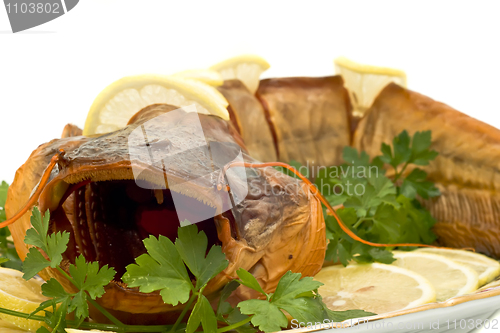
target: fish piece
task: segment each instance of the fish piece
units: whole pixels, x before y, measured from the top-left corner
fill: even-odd
[[[439,197],[422,201],[438,221],[435,227],[441,245],[452,247],[473,247],[478,251],[500,259],[500,196],[498,192],[500,188],[500,130],[464,114],[444,104],[425,96],[390,83],[379,95],[360,123],[354,134],[354,145],[357,149],[364,150],[371,156],[379,155],[381,143],[388,143],[403,130],[407,130],[411,135],[418,131],[432,130],[432,148],[440,153],[437,158],[424,168],[430,180],[434,181],[443,194]]]
[[[341,164],[342,149],[351,144],[351,106],[347,91],[340,76],[331,76],[317,78],[305,77],[279,78],[262,80],[256,94],[263,106],[274,137],[279,160],[284,162],[297,161],[304,165],[328,166]]]
[[[276,150],[272,133],[263,108],[258,99],[248,89],[240,80],[226,80],[222,86],[216,87],[229,102],[228,110],[230,114],[231,120],[242,137],[250,155],[257,160],[264,162],[273,161],[277,160]]]

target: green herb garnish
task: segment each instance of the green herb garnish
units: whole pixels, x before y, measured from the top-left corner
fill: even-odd
[[[204,332],[224,332],[231,329],[235,329],[240,332],[250,332],[255,330],[247,323],[251,323],[262,331],[267,332],[277,331],[288,325],[288,321],[282,310],[286,311],[297,320],[305,322],[315,322],[330,318],[335,314],[327,309],[316,290],[323,284],[308,277],[301,278],[301,274],[288,272],[281,278],[274,294],[266,294],[253,275],[241,268],[237,272],[239,279],[234,280],[223,289],[217,310],[213,311],[209,301],[202,293],[208,282],[227,267],[228,263],[219,246],[212,246],[207,255],[207,237],[203,231],[199,232],[194,224],[178,229],[178,237],[174,244],[166,237],[162,236],[158,238],[151,236],[144,241],[147,252],[136,259],[136,263],[128,266],[122,280],[132,287],[139,287],[141,292],[152,292],[159,289],[165,303],[175,305],[179,303],[187,303],[186,310],[194,303],[194,307],[187,322],[186,332],[191,333],[202,327]],[[241,302],[234,309],[225,301],[240,284],[255,290],[265,296],[265,300],[254,299]],[[187,311],[183,311],[171,330],[175,330]],[[358,317],[372,314],[363,311],[350,314]],[[217,321],[225,322],[228,326],[217,329]],[[188,269],[195,278],[194,284],[189,278]]]
[[[382,143],[382,155],[371,160],[365,152],[360,153],[352,147],[346,147],[343,152],[343,158],[346,162],[339,173],[333,166],[321,172],[315,183],[333,205],[343,204],[343,208],[337,210],[338,215],[347,226],[363,239],[371,242],[387,244],[404,243],[431,243],[437,238],[431,229],[435,222],[429,212],[423,208],[416,199],[417,195],[426,199],[440,195],[439,191],[432,182],[426,180],[427,174],[421,169],[415,168],[405,177],[405,170],[412,165],[426,165],[437,156],[436,152],[429,149],[431,142],[431,131],[417,132],[411,139],[405,130],[393,140],[392,147]],[[351,259],[362,264],[376,261],[389,264],[395,260],[389,248],[376,248],[354,240],[339,228],[336,218],[325,214],[329,243],[326,256],[328,260],[339,261],[346,266]],[[387,176],[383,168],[386,164],[391,165],[394,176]],[[325,184],[330,185],[325,192]]]
[[[63,258],[62,255],[67,248],[69,240],[69,232],[61,232],[48,234],[50,215],[47,211],[43,217],[38,208],[33,208],[31,219],[32,228],[26,231],[25,244],[34,245],[29,251],[23,265],[24,271],[23,279],[28,280],[47,267],[55,268],[64,276],[79,290],[75,293],[68,293],[58,281],[52,278],[42,285],[42,294],[53,299],[43,302],[31,315],[52,306],[53,312],[46,312],[49,326],[56,331],[61,325],[65,327],[65,320],[66,314],[74,313],[79,324],[89,316],[88,301],[92,303],[98,297],[104,295],[104,287],[112,280],[116,273],[114,269],[106,265],[100,268],[98,262],[86,262],[83,256],[76,257],[75,264],[69,264],[69,274],[59,267]],[[47,330],[42,327],[42,331]]]
[[[115,270],[106,265],[99,268],[98,262],[87,262],[83,256],[76,257],[75,264],[69,264],[69,274],[60,267],[69,239],[69,232],[49,233],[50,215],[48,211],[43,215],[34,207],[31,219],[33,227],[27,231],[25,242],[32,245],[24,263],[24,278],[28,280],[47,267],[55,268],[72,283],[78,292],[68,293],[58,281],[52,278],[42,285],[42,294],[51,299],[44,302],[31,314],[0,308],[2,313],[45,322],[50,329],[42,326],[36,333],[64,332],[64,328],[80,328],[129,332],[180,332],[193,333],[201,327],[204,332],[220,333],[232,330],[242,333],[256,332],[256,327],[265,332],[277,331],[289,324],[283,310],[300,322],[315,322],[327,319],[337,321],[373,315],[360,310],[337,312],[329,311],[316,290],[323,284],[309,277],[301,278],[301,274],[288,272],[281,278],[274,294],[266,294],[253,275],[244,269],[239,269],[237,273],[239,278],[232,281],[223,288],[216,312],[203,292],[209,281],[225,269],[229,263],[219,246],[212,246],[208,252],[208,239],[203,231],[199,232],[195,224],[178,229],[178,236],[175,243],[165,236],[151,236],[143,241],[148,252],[136,258],[135,264],[128,265],[122,280],[132,287],[138,287],[144,293],[159,291],[164,303],[173,305],[184,304],[184,309],[174,325],[127,325],[122,323],[97,303],[96,299],[104,294],[104,287],[115,277]],[[262,294],[266,298],[243,301],[233,308],[226,300],[241,284]],[[104,314],[114,324],[103,324],[85,321],[89,316],[88,302]],[[186,324],[181,323],[190,309],[191,311]],[[75,319],[68,320],[67,314],[72,314]],[[45,316],[35,315],[44,310]]]

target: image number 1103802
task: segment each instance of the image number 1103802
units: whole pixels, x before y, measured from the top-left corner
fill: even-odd
[[[79,0],[3,0],[13,33],[23,31],[45,23],[65,14],[76,6]]]

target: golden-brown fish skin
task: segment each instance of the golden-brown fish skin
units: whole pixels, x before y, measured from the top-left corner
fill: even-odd
[[[58,153],[59,149],[72,150],[88,139],[83,137],[69,137],[62,139],[55,139],[47,143],[41,145],[33,151],[28,159],[16,172],[14,180],[9,187],[5,208],[7,217],[14,215],[27,203],[33,190],[37,185],[45,169],[54,155]],[[28,251],[28,247],[24,242],[25,231],[31,227],[30,217],[32,212],[26,212],[15,224],[8,226],[13,237],[15,246],[19,256],[23,261]]]
[[[351,144],[351,106],[347,91],[344,87],[343,80],[340,76],[331,76],[329,77],[300,77],[280,78],[261,80],[256,96],[261,102],[274,135],[279,160],[287,163],[293,160],[299,162],[304,165],[329,166],[342,164],[342,149]]]
[[[304,184],[272,168],[247,170],[249,193],[242,202],[231,210],[231,214],[222,213],[215,216],[213,227],[229,262],[228,268],[211,281],[205,290],[206,296],[213,299],[240,267],[248,270],[254,274],[267,292],[272,292],[281,276],[288,270],[314,276],[320,269],[325,256],[326,240],[321,205]],[[172,107],[167,105],[154,105],[141,111],[126,128],[100,136],[88,137],[79,136],[51,141],[35,150],[23,167],[19,168],[15,181],[11,186],[6,209],[8,217],[14,215],[28,199],[50,159],[61,148],[65,149],[64,156],[52,175],[39,200],[40,210],[50,209],[52,228],[59,230],[58,214],[65,212],[68,222],[75,217],[68,212],[74,209],[76,202],[60,207],[63,196],[61,190],[87,180],[93,181],[85,187],[102,182],[134,180],[132,165],[145,171],[144,177],[153,183],[160,179],[164,180],[163,171],[144,163],[146,155],[131,160],[129,154],[130,144],[141,144],[128,140],[132,131],[154,117],[172,111]],[[136,288],[129,288],[120,281],[114,281],[107,286],[105,295],[97,300],[101,305],[118,315],[127,322],[142,323],[159,323],[155,313],[164,313],[164,320],[172,319],[181,306],[174,307],[163,303],[159,293],[143,294]],[[152,130],[183,139],[178,141],[172,139],[168,144],[169,149],[182,148],[187,135],[193,132],[196,118],[200,120],[209,147],[214,142],[225,142],[230,149],[240,147],[241,139],[229,122],[213,116],[179,112],[167,122],[155,124]],[[175,155],[171,162],[179,166],[179,172],[169,178],[169,187],[171,181],[195,178],[213,169],[210,156],[201,155],[192,156]],[[10,226],[20,257],[24,259],[28,249],[23,241],[27,229],[31,227],[28,212],[21,220]],[[201,181],[195,185],[185,185],[183,194],[205,201],[213,200],[210,196],[213,190],[213,183]],[[66,289],[74,291],[73,287],[57,270],[48,268],[40,274],[44,279],[55,278],[61,282]],[[76,254],[83,249],[77,243],[82,230],[76,228],[69,243]],[[74,258],[66,253],[62,268],[66,270]],[[255,161],[242,149],[245,161],[251,162]],[[79,223],[68,223],[64,227],[78,228]],[[241,290],[241,297],[252,297],[248,291]],[[65,201],[76,200],[74,194]],[[132,313],[141,315],[127,318]]]
[[[83,134],[83,130],[81,129],[77,126],[73,124],[67,124],[64,128],[62,134],[61,133],[61,138],[65,138],[69,137],[80,136]]]
[[[500,259],[500,196],[497,192],[500,188],[500,130],[464,114],[442,103],[394,84],[389,84],[378,96],[359,124],[355,132],[353,143],[357,149],[364,150],[371,156],[378,156],[382,142],[390,143],[394,137],[404,130],[412,134],[418,131],[432,130],[432,148],[439,153],[437,158],[424,168],[442,193],[440,197],[424,201],[424,205],[429,209],[438,222],[435,227],[435,231],[439,237],[440,244],[451,247],[472,247],[479,251]]]
[[[273,136],[263,108],[259,100],[248,89],[240,80],[226,80],[222,86],[216,87],[229,102],[228,111],[230,112],[231,120],[240,133],[251,156],[257,160],[265,162],[272,161],[277,161],[277,156]]]

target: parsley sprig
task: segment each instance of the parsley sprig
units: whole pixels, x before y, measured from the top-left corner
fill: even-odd
[[[322,169],[315,183],[333,206],[342,204],[343,208],[337,210],[338,215],[347,226],[363,239],[371,242],[388,244],[395,243],[431,243],[437,238],[431,229],[435,221],[427,210],[423,208],[417,199],[417,195],[426,199],[440,195],[440,191],[427,178],[427,172],[415,166],[427,165],[437,156],[437,152],[430,149],[431,141],[431,131],[417,132],[411,137],[404,131],[393,139],[392,146],[383,143],[381,147],[382,155],[372,159],[364,152],[358,152],[355,148],[347,147],[343,150],[343,158],[346,163],[340,167],[333,167]],[[377,248],[355,241],[342,230],[334,217],[325,214],[329,243],[326,256],[328,260],[339,261],[345,266],[352,260],[362,263],[374,262],[391,263],[394,259],[390,248]],[[392,176],[384,171],[387,164],[392,172]],[[409,175],[406,169],[413,168]]]
[[[178,237],[174,244],[169,238],[161,235],[158,238],[151,236],[143,241],[148,252],[136,258],[136,263],[126,266],[126,272],[122,279],[129,287],[138,287],[141,292],[148,293],[159,290],[163,300],[167,304],[176,305],[180,303],[187,304],[171,330],[174,331],[180,323],[192,304],[196,302],[187,324],[186,332],[190,333],[195,331],[201,323],[205,332],[217,332],[217,320],[208,300],[202,293],[208,282],[227,267],[228,262],[220,246],[213,246],[206,255],[208,240],[206,235],[203,231],[199,232],[194,224],[178,229]],[[196,282],[192,284],[187,268],[195,276]]]
[[[412,164],[420,166],[427,165],[439,155],[436,151],[429,149],[431,144],[431,131],[416,132],[412,139],[406,130],[393,139],[393,148],[383,142],[381,146],[382,155],[378,158],[383,162],[390,165],[394,170],[393,183],[397,183],[403,176],[408,166]],[[410,199],[415,199],[417,194],[423,198],[426,199],[440,195],[439,191],[432,182],[426,180],[427,176],[426,172],[419,168],[415,168],[403,180],[401,187],[398,186],[398,193],[399,193]]]
[[[35,314],[50,307],[52,308],[52,312],[46,311],[49,326],[55,331],[66,326],[65,322],[66,314],[74,313],[78,327],[89,315],[88,302],[100,308],[94,300],[104,294],[104,287],[114,278],[116,271],[106,265],[100,268],[98,262],[86,262],[85,258],[81,255],[75,260],[75,264],[69,264],[69,274],[60,267],[69,239],[69,232],[60,232],[49,234],[49,227],[50,215],[47,211],[43,216],[36,206],[32,211],[31,222],[33,227],[27,231],[24,243],[35,246],[30,248],[23,265],[24,271],[23,279],[28,280],[49,266],[56,269],[71,282],[78,291],[75,293],[67,292],[57,279],[52,278],[42,285],[42,295],[52,298],[42,303],[32,314]],[[47,328],[41,327],[39,332],[48,332]]]
[[[243,268],[237,271],[238,279],[234,279],[222,289],[216,310],[212,309],[211,300],[203,292],[211,280],[228,266],[228,262],[220,246],[212,246],[209,250],[207,236],[194,225],[178,228],[178,237],[174,242],[164,236],[143,239],[147,252],[136,258],[135,263],[128,265],[122,280],[131,287],[138,287],[141,292],[149,293],[159,290],[164,303],[173,305],[184,304],[184,308],[174,325],[124,325],[95,301],[104,294],[104,288],[115,276],[115,270],[105,265],[100,268],[98,262],[87,262],[83,256],[76,257],[74,264],[69,265],[68,271],[63,270],[60,266],[69,241],[69,232],[50,233],[50,216],[49,211],[42,215],[38,209],[34,207],[31,218],[32,228],[27,231],[25,242],[31,246],[24,263],[24,278],[28,280],[47,267],[56,268],[73,286],[75,291],[67,291],[60,282],[53,278],[42,284],[42,294],[49,298],[30,314],[0,308],[0,313],[46,322],[48,327],[40,327],[36,333],[63,332],[65,328],[82,328],[121,332],[180,332],[193,333],[201,327],[204,332],[219,333],[235,330],[241,333],[257,332],[256,328],[266,333],[279,330],[289,324],[284,311],[300,322],[315,322],[327,319],[338,321],[372,315],[360,310],[337,312],[330,311],[323,302],[317,290],[322,284],[309,277],[300,278],[302,274],[287,272],[280,280],[274,294],[266,294],[255,277]],[[227,300],[233,292],[242,285],[255,290],[262,295],[262,299],[249,300],[238,303],[236,307],[232,307]],[[103,313],[114,324],[104,324],[85,321],[89,316],[88,302]],[[190,309],[191,311],[186,324],[182,323]],[[75,319],[69,319],[71,313]]]
[[[288,272],[281,278],[274,294],[266,294],[254,276],[242,268],[237,271],[238,279],[233,280],[222,290],[216,311],[214,312],[209,300],[203,293],[209,281],[225,269],[229,263],[219,246],[212,246],[207,254],[208,239],[203,231],[198,232],[196,225],[189,225],[178,229],[178,237],[175,243],[160,234],[159,238],[151,236],[143,241],[148,252],[136,258],[136,263],[127,266],[122,280],[131,287],[139,287],[140,291],[147,293],[159,290],[164,302],[171,305],[186,304],[183,311],[172,328],[172,332],[176,329],[194,303],[194,306],[187,322],[186,333],[193,333],[201,326],[204,332],[219,333],[234,329],[240,332],[255,332],[250,323],[264,332],[279,331],[289,323],[282,309],[301,322],[316,322],[335,317],[337,314],[327,309],[316,290],[323,284],[308,277],[301,278],[301,274]],[[225,300],[242,284],[262,294],[266,298],[242,301],[234,308]],[[372,315],[363,311],[349,312],[350,318]],[[218,321],[229,325],[218,329]],[[188,269],[195,278],[194,282],[189,279]]]

